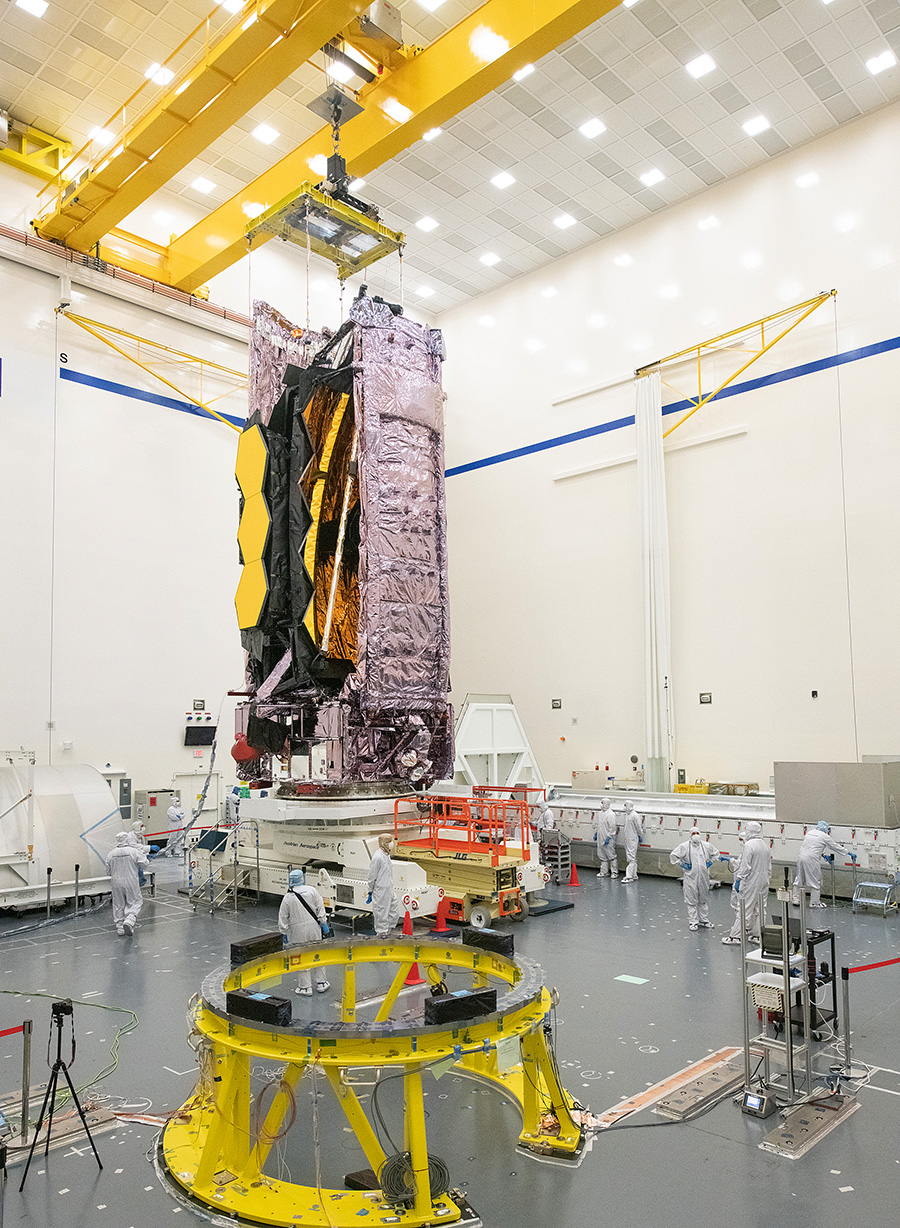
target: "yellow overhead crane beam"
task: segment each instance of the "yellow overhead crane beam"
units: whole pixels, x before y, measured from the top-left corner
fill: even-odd
[[[50,211],[35,222],[40,237],[61,240],[76,250],[86,252],[234,124],[367,7],[366,0],[261,0],[244,6],[248,18],[237,23],[186,72],[178,75],[156,104],[118,139],[112,152],[65,197],[57,199]]]
[[[422,138],[425,132],[446,122],[511,78],[513,71],[537,60],[619,5],[617,0],[489,0],[422,52],[358,93],[365,110],[341,128],[341,152],[355,176],[365,176]],[[189,292],[247,255],[245,203],[253,202],[266,210],[309,178],[309,158],[331,153],[331,129],[324,128],[169,245],[165,268],[149,274]],[[412,113],[405,122],[392,118],[383,108],[386,102],[395,115],[401,113],[396,104]],[[261,235],[254,239],[254,247],[272,236]]]

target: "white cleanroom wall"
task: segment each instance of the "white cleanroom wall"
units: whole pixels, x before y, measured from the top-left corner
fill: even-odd
[[[900,677],[894,615],[900,596],[900,490],[895,478],[900,453],[900,353],[890,342],[900,335],[900,254],[896,202],[900,195],[900,108],[893,106],[732,180],[439,318],[450,353],[445,368],[454,696],[459,702],[467,691],[509,691],[516,701],[546,777],[559,780],[594,766],[624,775],[632,753],[643,754],[640,543],[634,425],[633,368],[836,287],[836,307],[829,302],[740,378],[743,382],[783,372],[794,376],[711,403],[667,439],[665,460],[671,558],[675,763],[689,778],[753,780],[767,787],[775,759],[850,759],[897,748],[896,698]],[[666,404],[696,394],[696,376],[690,366],[664,374]],[[802,375],[799,366],[869,345],[854,361]],[[721,378],[745,359],[724,353],[710,374]]]
[[[118,389],[177,396],[56,313],[59,279],[0,258],[0,299],[4,304],[0,436],[4,476],[0,488],[4,598],[0,611],[0,673],[3,679],[0,730],[3,748],[35,750],[39,762],[107,764],[126,770],[138,787],[164,787],[175,773],[209,762],[181,744],[185,715],[198,697],[216,712],[225,690],[242,685],[242,656],[232,603],[238,572],[234,535],[238,507],[233,471],[236,432],[219,423],[127,395]],[[103,295],[77,289],[74,310],[230,366],[246,366],[246,344]],[[215,403],[226,412],[242,418],[246,403],[239,395]],[[199,393],[196,377],[185,375],[186,392]],[[224,711],[226,769],[230,711]],[[205,395],[217,391],[207,380]]]

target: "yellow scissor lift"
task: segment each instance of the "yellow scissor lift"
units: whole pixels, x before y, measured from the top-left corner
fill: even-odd
[[[585,1140],[575,1103],[561,1085],[545,1025],[554,1000],[536,963],[471,946],[435,939],[331,940],[283,951],[208,977],[191,1013],[202,1073],[192,1096],[165,1126],[157,1147],[157,1161],[173,1192],[188,1203],[246,1223],[284,1226],[301,1224],[324,1228],[355,1228],[361,1221],[419,1226],[446,1223],[481,1223],[458,1189],[432,1189],[423,1102],[422,1074],[437,1064],[451,1064],[455,1072],[492,1083],[521,1107],[523,1125],[518,1146],[531,1154],[569,1164],[579,1161]],[[270,1176],[264,1171],[270,1153],[297,1109],[295,1090],[304,1076],[328,1082],[375,1175],[389,1159],[355,1092],[351,1075],[372,1067],[401,1073],[404,1085],[404,1147],[408,1157],[407,1197],[388,1203],[383,1191],[305,1186]],[[325,968],[333,983],[343,974],[339,1024],[300,1018],[285,1026],[257,1023],[228,1013],[226,994],[236,989],[255,990],[297,970]],[[431,985],[440,986],[448,969],[470,973],[474,987],[492,984],[498,988],[496,1012],[442,1025],[390,1021],[391,1014],[415,964],[421,964]],[[284,1069],[265,1115],[252,1093],[251,1068],[258,1060]],[[372,1022],[358,1020],[357,971],[371,979],[373,970],[387,973]],[[498,1043],[519,1041],[518,1064],[498,1063]]]
[[[528,892],[543,889],[550,876],[530,847],[528,793],[544,793],[524,786],[506,787],[478,786],[471,796],[418,795],[395,802],[395,857],[414,861],[425,869],[429,882],[442,887],[447,904],[447,920],[481,929],[504,916],[521,922],[529,913]]]

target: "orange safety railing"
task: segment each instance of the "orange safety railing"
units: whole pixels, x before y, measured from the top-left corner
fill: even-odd
[[[431,796],[398,799],[395,803],[395,839],[404,849],[426,851],[437,857],[454,857],[463,854],[489,855],[492,866],[498,865],[500,858],[512,855],[528,862],[531,858],[528,834],[528,805],[527,801],[505,798],[495,799],[484,796],[465,797]],[[416,808],[413,814],[400,812],[409,802]]]

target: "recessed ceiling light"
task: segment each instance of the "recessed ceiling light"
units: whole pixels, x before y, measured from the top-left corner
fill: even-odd
[[[207,194],[215,188],[216,184],[204,177],[200,176],[192,182],[191,187],[195,190],[203,194]]]
[[[430,129],[423,134],[423,139],[430,142],[442,133],[443,129],[439,127],[435,127]]]
[[[89,140],[100,142],[104,144],[108,144],[115,139],[115,133],[98,126],[91,129],[89,136]]]
[[[469,49],[476,58],[486,63],[492,62],[509,51],[509,43],[507,39],[494,31],[489,26],[481,25],[474,30],[469,39]]]
[[[554,225],[561,229],[567,229],[576,223],[576,219],[571,215],[565,212],[554,218]]]
[[[856,228],[860,225],[860,219],[858,215],[853,213],[846,213],[835,218],[834,225],[835,230],[839,233],[847,233]]]
[[[265,210],[265,205],[254,201],[250,201],[242,203],[242,211],[248,218],[253,219],[261,215]]]
[[[489,267],[493,266],[500,262],[501,258],[496,253],[490,252],[486,252],[479,257],[480,262]]]
[[[684,65],[686,70],[693,78],[698,79],[715,70],[716,64],[712,57],[707,54],[703,54]]]
[[[244,0],[217,0],[218,5],[231,14],[235,14],[241,11],[244,6]]]
[[[619,267],[626,267],[630,265],[634,262],[632,257],[626,253],[622,253],[613,258],[613,263]]]
[[[535,66],[532,64],[527,64],[520,69],[513,73],[512,79],[517,82],[521,81],[528,77],[535,71]]]
[[[348,186],[351,192],[359,192],[365,185],[366,181],[362,178],[356,178],[351,181]]]
[[[419,5],[427,11],[432,12],[436,11],[444,2],[444,0],[418,0]]]
[[[253,131],[251,135],[257,140],[264,144],[268,145],[274,142],[278,137],[280,133],[268,124],[263,123],[257,126]]]
[[[895,54],[892,50],[886,50],[881,54],[866,61],[866,67],[872,75],[876,75],[896,65],[897,61]]]
[[[741,259],[741,263],[743,267],[749,270],[755,269],[760,267],[762,263],[762,255],[758,252],[747,252]]]
[[[607,317],[601,313],[593,313],[587,317],[587,323],[589,327],[596,329],[604,328],[608,322]]]
[[[307,164],[312,172],[317,175],[323,175],[327,174],[327,157],[323,154],[319,154],[307,160]]]
[[[545,343],[538,338],[532,338],[534,337],[526,339],[524,346],[530,353],[537,353],[541,351],[545,348]]]
[[[172,215],[164,211],[158,211],[151,216],[154,223],[162,227],[168,227],[173,223],[174,219]]]
[[[495,323],[494,317],[487,315],[483,315],[478,318],[478,323],[483,327],[493,327]]]
[[[16,0],[16,6],[30,14],[38,18],[42,17],[48,8],[48,4],[43,0]]]
[[[405,123],[412,117],[413,113],[410,109],[393,97],[389,97],[381,103],[381,109],[391,118],[400,123]]]
[[[416,287],[416,292],[420,297],[427,298],[432,296],[436,291],[431,287],[423,284]]]
[[[579,127],[579,132],[587,138],[592,139],[606,131],[606,126],[599,118],[592,118]]]
[[[633,7],[639,0],[622,0],[622,7],[629,8]]]
[[[719,220],[715,215],[709,215],[697,221],[698,229],[704,231],[716,228],[720,225]]]
[[[355,75],[352,69],[345,64],[339,61],[326,59],[326,74],[330,77],[342,83],[348,83]]]
[[[816,185],[819,181],[819,175],[815,172],[806,172],[795,179],[796,186],[805,189]]]
[[[656,168],[653,168],[640,176],[640,182],[647,187],[652,187],[661,182],[665,179],[665,175]]]
[[[491,183],[499,189],[505,189],[515,184],[516,180],[512,175],[505,171],[500,172],[491,179]]]
[[[549,298],[555,297],[558,293],[555,287],[546,287],[540,291],[542,297]]]
[[[762,115],[758,115],[743,123],[742,127],[746,134],[750,136],[756,136],[769,129],[771,126],[770,122]]]
[[[418,228],[427,233],[431,232],[439,226],[439,223],[434,219],[429,216],[424,216],[415,223]]]
[[[174,72],[154,61],[145,72],[144,76],[159,85],[164,86],[173,80],[174,76]]]
[[[678,286],[674,284],[668,284],[659,288],[658,293],[659,297],[665,299],[673,299],[680,296],[680,290]]]

